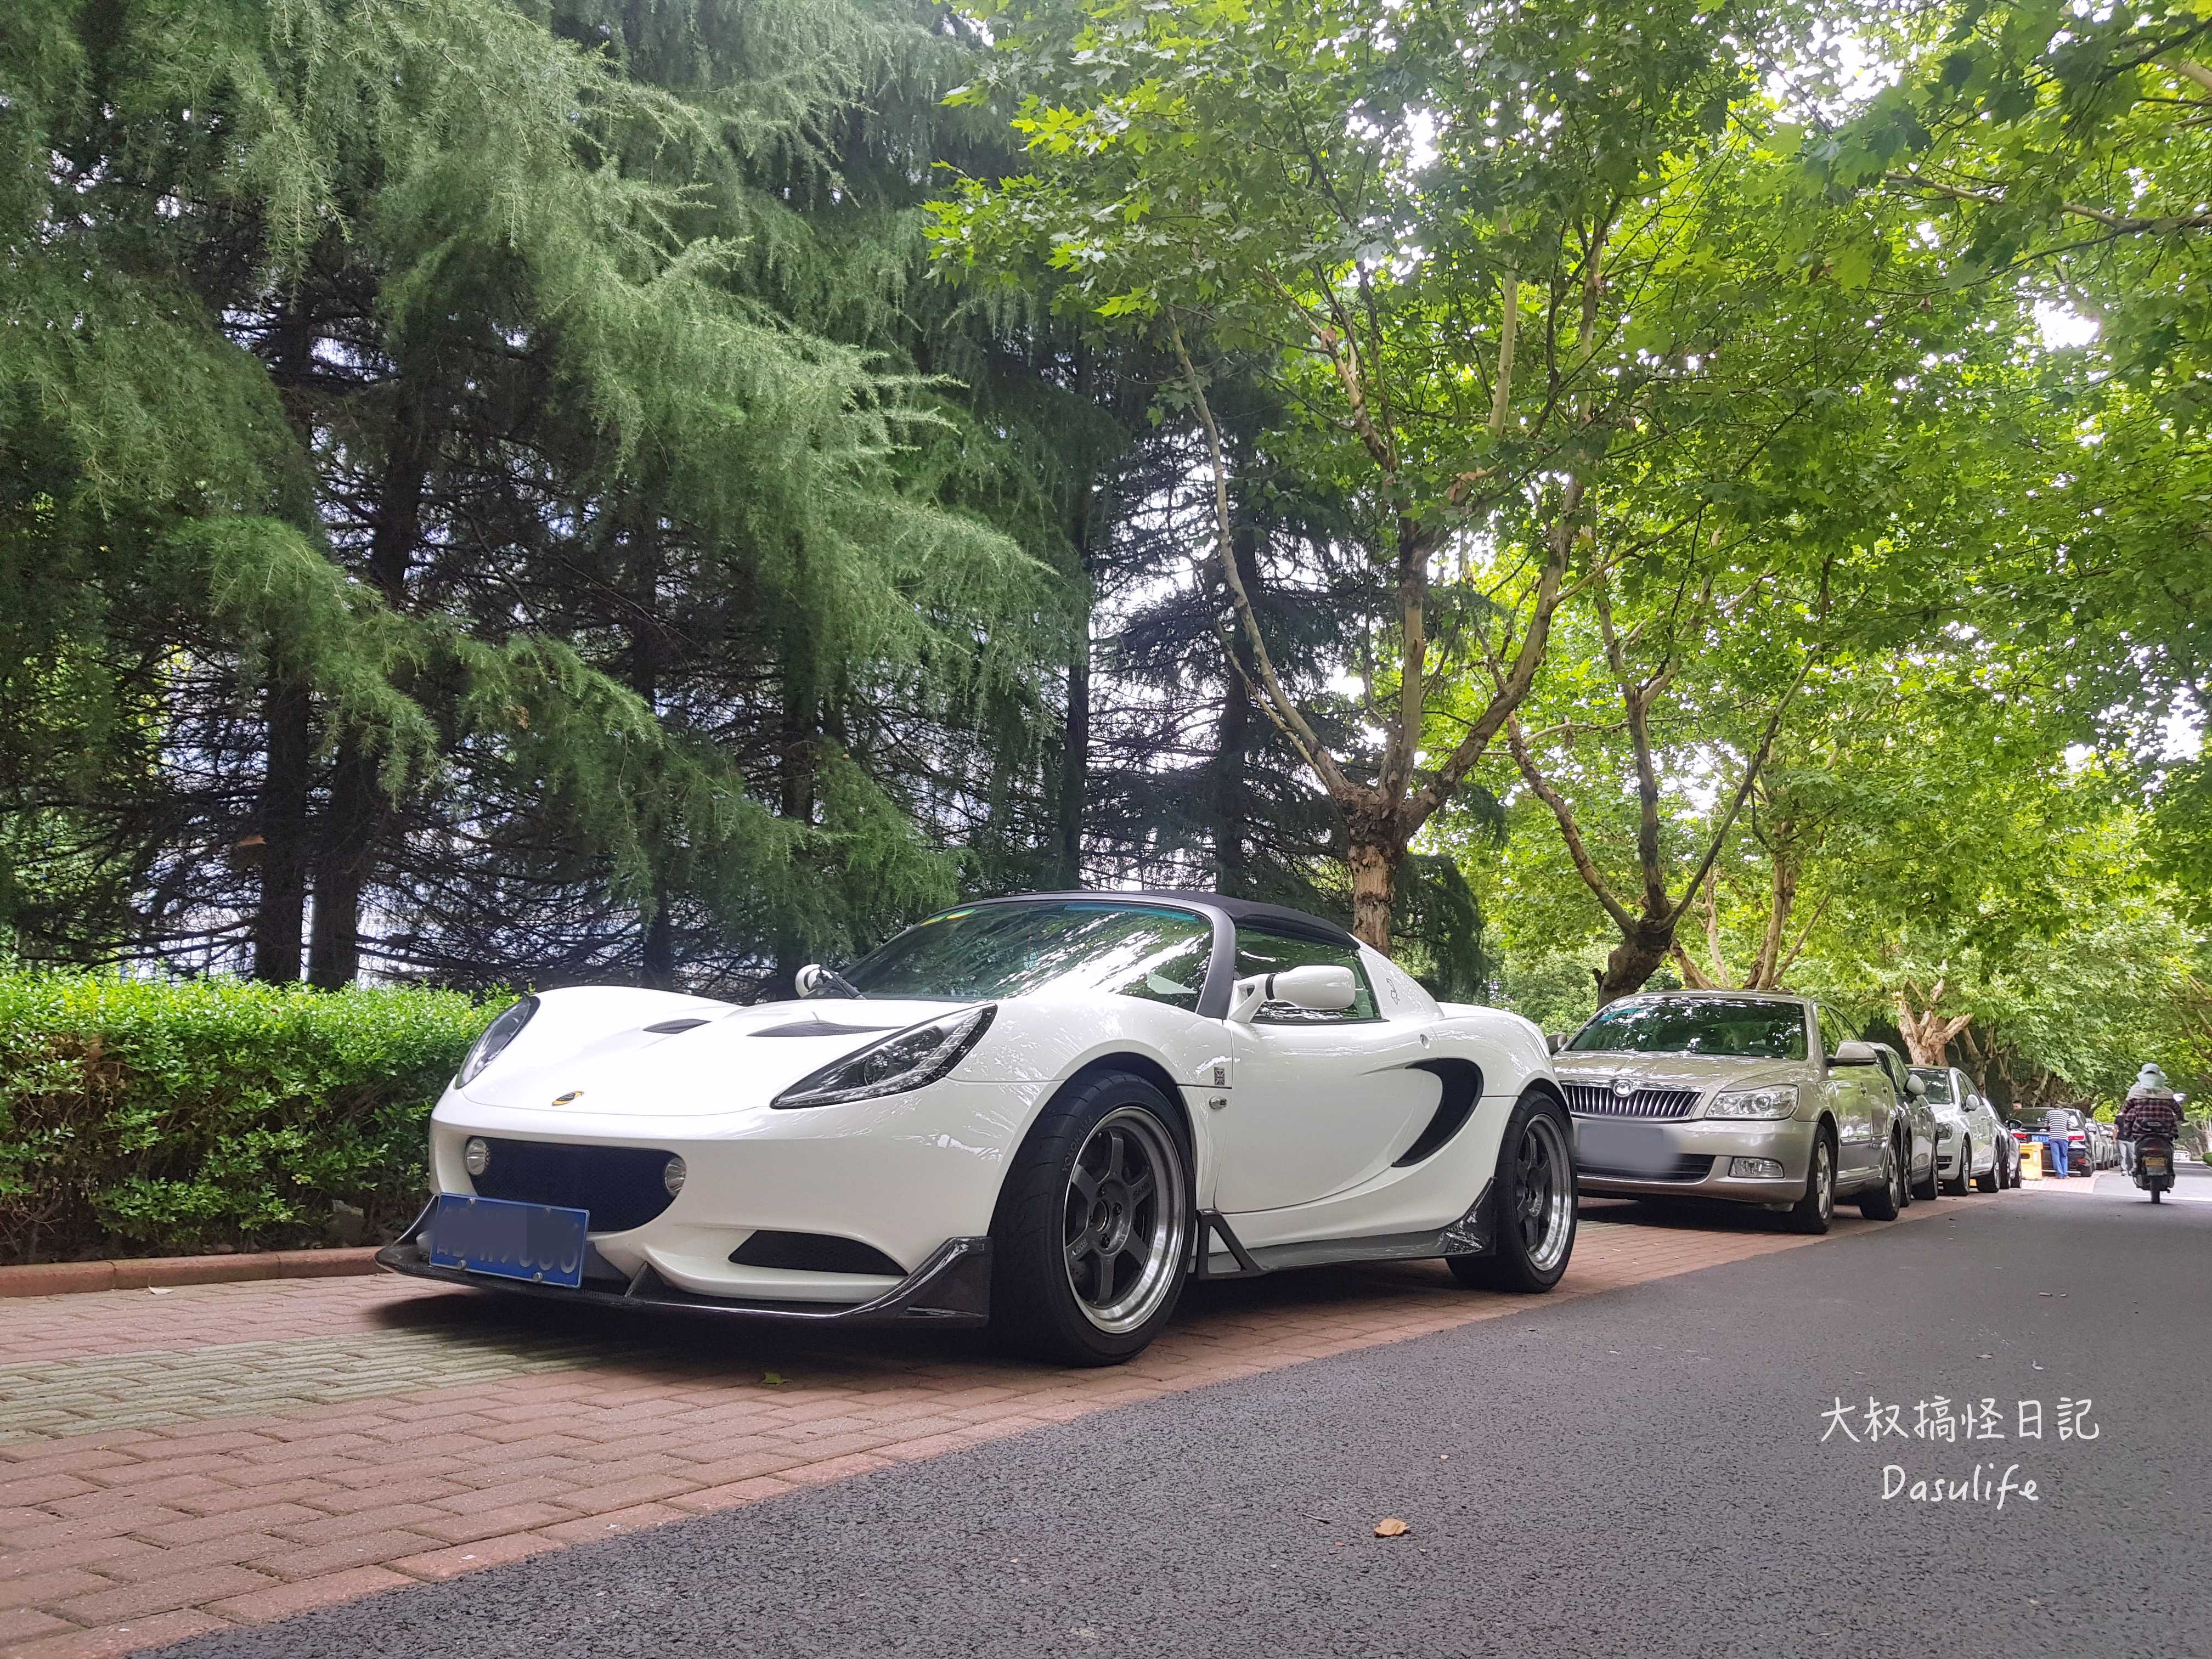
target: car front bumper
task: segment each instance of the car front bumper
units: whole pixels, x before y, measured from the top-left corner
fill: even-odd
[[[1576,1117],[1580,1190],[1595,1195],[1692,1197],[1768,1205],[1794,1203],[1804,1194],[1817,1123],[1813,1120],[1651,1121]],[[1740,1160],[1778,1167],[1778,1173],[1756,1175],[1747,1172]]]

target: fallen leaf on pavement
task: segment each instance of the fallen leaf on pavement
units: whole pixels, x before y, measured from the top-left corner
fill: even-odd
[[[1408,1524],[1401,1519],[1386,1518],[1377,1523],[1374,1528],[1374,1535],[1380,1537],[1394,1537],[1406,1534],[1410,1529]]]
[[[786,1382],[786,1378],[779,1373],[773,1371],[763,1372],[762,1379],[763,1383],[769,1386],[781,1386]]]
[[[169,1287],[157,1287],[149,1286],[149,1294],[159,1296],[172,1293]]]

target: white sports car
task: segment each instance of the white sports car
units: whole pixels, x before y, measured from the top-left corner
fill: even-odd
[[[1068,1364],[1114,1364],[1141,1351],[1171,1315],[1187,1277],[1237,1277],[1328,1261],[1443,1257],[1464,1283],[1522,1291],[1548,1291],[1565,1271],[1577,1228],[1572,1131],[1540,1032],[1514,1014],[1436,1001],[1402,970],[1339,927],[1295,911],[1199,893],[1075,893],[983,901],[943,913],[900,934],[844,973],[803,969],[800,1000],[749,1006],[619,988],[556,990],[518,1002],[489,1027],[434,1111],[429,1138],[434,1200],[380,1263],[427,1279],[622,1305],[837,1323],[991,1324],[1019,1348]]]

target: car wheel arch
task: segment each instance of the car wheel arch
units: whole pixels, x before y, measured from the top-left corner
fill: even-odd
[[[1056,1102],[1103,1073],[1117,1072],[1136,1076],[1160,1091],[1174,1113],[1194,1158],[1197,1154],[1197,1127],[1190,1114],[1181,1087],[1166,1066],[1156,1058],[1137,1052],[1120,1051],[1092,1058],[1064,1079],[1040,1102],[1036,1116],[1040,1116]]]

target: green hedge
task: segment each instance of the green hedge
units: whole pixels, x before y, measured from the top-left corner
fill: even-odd
[[[474,1037],[504,1001],[418,988],[355,988],[336,993],[222,981],[155,984],[111,976],[0,970],[0,1262],[297,1247],[388,1236],[404,1224],[424,1191],[424,1125],[434,1103]]]

